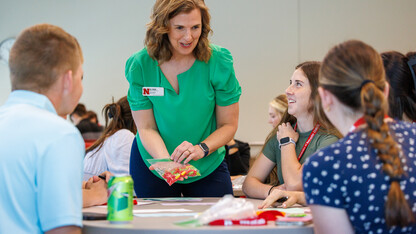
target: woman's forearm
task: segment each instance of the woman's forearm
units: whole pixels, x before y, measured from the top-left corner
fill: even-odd
[[[253,198],[264,199],[268,196],[268,192],[272,187],[272,185],[265,184],[263,183],[258,179],[252,176],[248,175],[247,175],[242,188],[244,194],[248,197]]]
[[[273,185],[264,184],[264,182],[268,176],[275,166],[276,164],[269,159],[262,153],[257,157],[257,158],[253,165],[252,165],[248,174],[243,184],[243,192],[249,197],[263,199],[267,197],[269,192]]]
[[[165,144],[159,133],[159,132],[154,129],[142,129],[138,130],[141,142],[146,150],[152,157],[157,159],[164,158],[170,158],[170,154],[169,154]]]
[[[169,158],[169,154],[165,144],[158,131],[154,116],[152,109],[145,109],[147,110],[132,111],[133,118],[137,128],[139,134],[140,140],[148,153],[154,158]]]
[[[234,136],[237,130],[238,126],[239,104],[235,103],[228,106],[216,106],[217,129],[205,139],[202,141],[207,144],[210,150],[210,153],[227,144]]]
[[[215,151],[219,148],[227,144],[234,136],[237,129],[237,126],[236,126],[232,124],[227,124],[222,126],[216,130],[203,141],[205,143],[209,146],[210,152],[211,153]]]
[[[287,190],[294,191],[301,191],[303,190],[302,185],[302,166],[297,159],[297,157],[295,149],[295,145],[291,144],[289,144],[281,147],[281,162],[282,174],[286,187]]]

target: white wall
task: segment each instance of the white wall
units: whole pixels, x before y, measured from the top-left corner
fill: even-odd
[[[235,59],[235,70],[243,91],[240,101],[240,120],[237,138],[247,141],[263,141],[271,127],[267,123],[267,114],[268,102],[278,94],[284,92],[294,68],[298,63],[307,60],[321,60],[327,51],[334,45],[347,39],[360,39],[372,45],[379,51],[394,50],[405,52],[416,49],[416,30],[414,30],[414,12],[416,1],[410,0],[395,1],[391,0],[352,0],[348,1],[326,0],[206,0],[212,16],[212,26],[214,33],[211,38],[212,42],[230,49]],[[117,99],[127,94],[128,84],[124,77],[124,63],[132,53],[142,48],[145,31],[145,25],[149,19],[150,11],[154,1],[146,0],[74,0],[70,1],[38,0],[0,0],[0,41],[11,36],[15,36],[23,29],[33,24],[46,22],[60,26],[78,38],[84,52],[84,93],[81,100],[88,108],[100,113],[102,107],[113,98]],[[0,103],[4,102],[10,92],[9,72],[6,65],[0,63]]]

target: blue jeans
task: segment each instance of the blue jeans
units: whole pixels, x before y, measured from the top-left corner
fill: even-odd
[[[175,183],[169,186],[168,183],[154,175],[148,168],[144,162],[138,149],[136,138],[135,138],[132,145],[130,161],[130,173],[134,182],[134,189],[138,198],[165,197],[222,197],[226,194],[233,194],[232,185],[227,165],[224,161],[209,175],[195,182],[184,184]]]

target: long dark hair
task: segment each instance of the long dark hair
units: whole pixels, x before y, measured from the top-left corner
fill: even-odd
[[[416,121],[416,94],[414,80],[412,76],[411,69],[408,64],[409,58],[399,52],[395,51],[390,51],[388,52],[381,53],[386,74],[386,78],[391,88],[389,90],[389,116],[396,119],[403,120],[403,113],[413,121]]]
[[[134,122],[129,104],[126,95],[119,100],[115,104],[114,101],[110,104],[105,105],[102,111],[105,117],[105,129],[103,133],[96,142],[87,149],[86,153],[93,151],[94,149],[98,148],[97,152],[100,150],[105,140],[116,132],[121,129],[125,129],[129,130],[134,134],[137,132],[135,123]]]

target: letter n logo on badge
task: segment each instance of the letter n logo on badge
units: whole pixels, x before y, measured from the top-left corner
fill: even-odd
[[[148,88],[143,88],[142,91],[143,89],[143,94],[141,95],[149,95],[150,93],[150,89]]]

